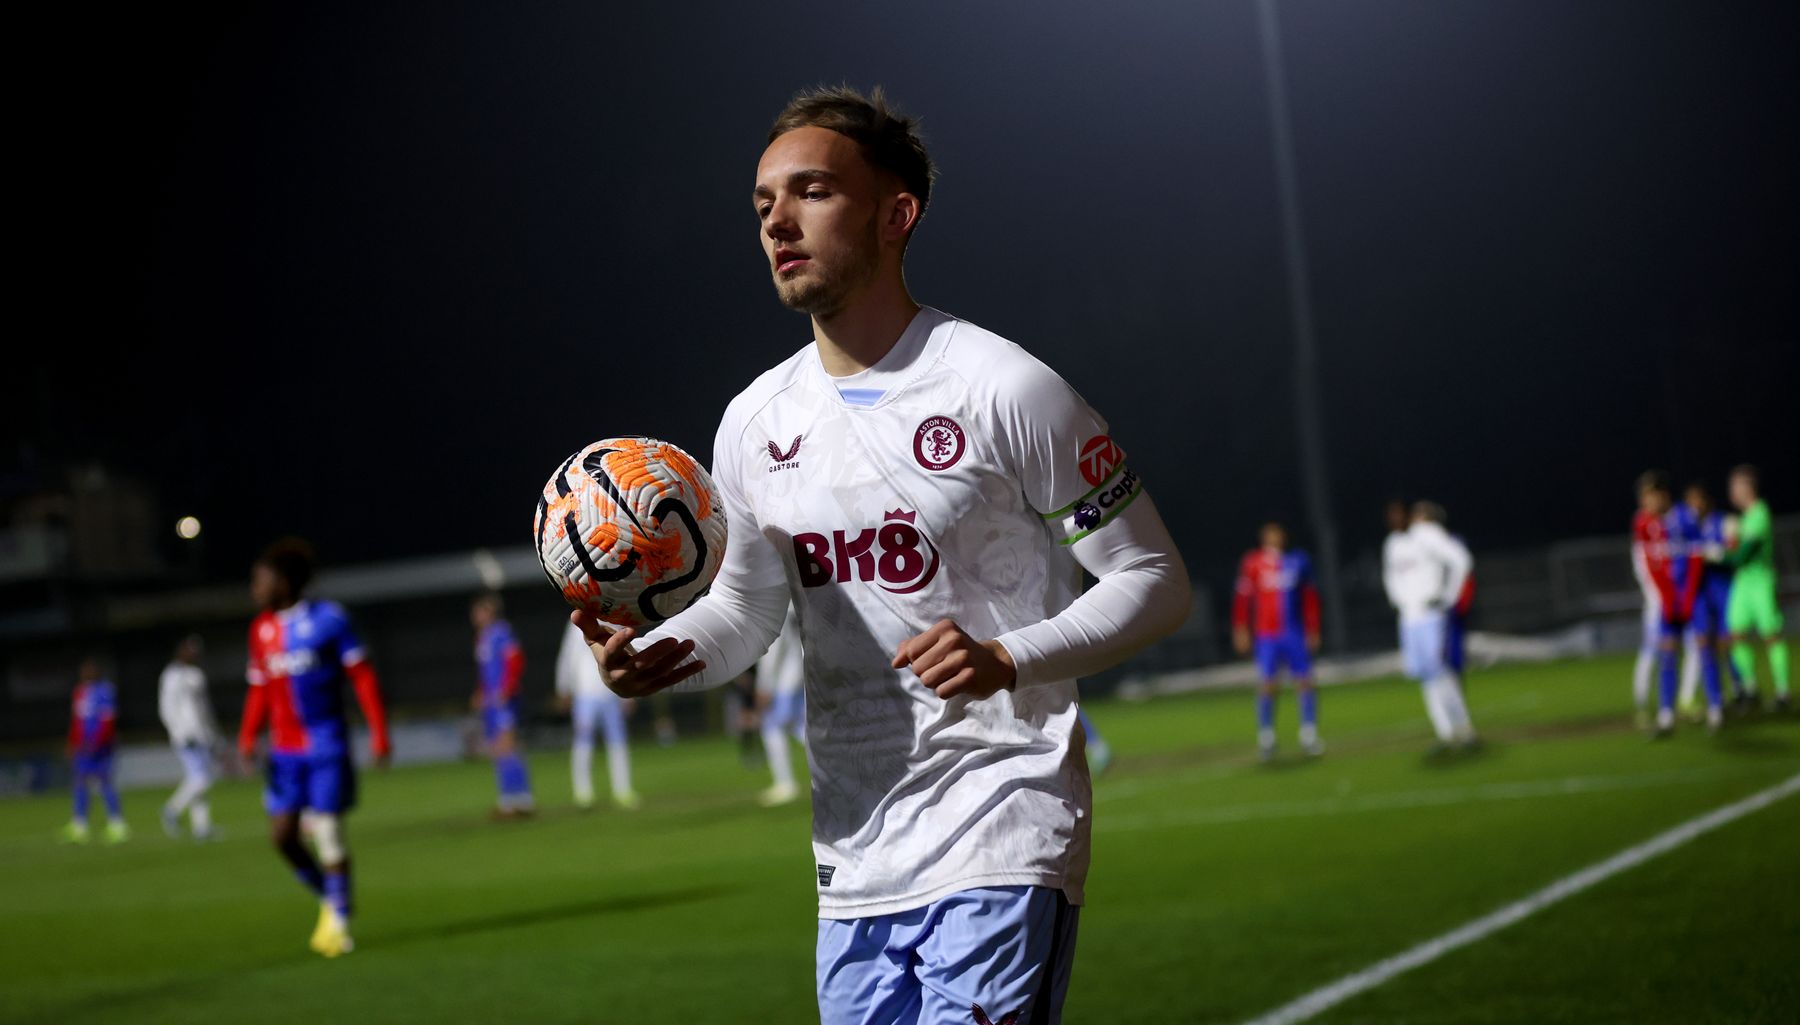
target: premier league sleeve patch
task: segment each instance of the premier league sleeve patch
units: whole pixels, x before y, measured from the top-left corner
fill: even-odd
[[[1108,435],[1096,435],[1084,444],[1079,455],[1079,468],[1083,479],[1092,489],[1068,505],[1044,516],[1054,537],[1063,545],[1073,544],[1104,526],[1134,501],[1142,489],[1138,477],[1126,466],[1124,453]]]

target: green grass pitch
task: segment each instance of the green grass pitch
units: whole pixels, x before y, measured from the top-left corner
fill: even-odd
[[[136,836],[123,846],[59,847],[66,795],[0,802],[0,1021],[26,1023],[534,1023],[813,1022],[814,879],[805,806],[763,811],[753,800],[765,777],[741,767],[723,739],[634,748],[642,811],[579,814],[568,806],[565,754],[541,751],[531,763],[545,814],[526,824],[490,824],[491,775],[477,764],[370,773],[348,831],[356,859],[358,951],[330,962],[305,950],[316,909],[266,846],[255,786],[239,780],[214,791],[227,841],[201,846],[164,839],[154,823],[162,791],[125,794]],[[1072,1023],[1238,1022],[1481,915],[1681,822],[1800,773],[1800,717],[1735,720],[1717,739],[1689,726],[1670,742],[1648,743],[1628,722],[1628,665],[1606,659],[1479,671],[1470,682],[1471,709],[1490,744],[1477,756],[1427,761],[1427,727],[1416,687],[1393,679],[1325,691],[1321,703],[1327,756],[1311,763],[1292,755],[1292,701],[1283,696],[1284,759],[1265,767],[1252,758],[1252,702],[1244,691],[1091,706],[1118,759],[1096,788],[1094,862],[1066,1019]],[[1788,798],[1333,1009],[1323,1022],[1800,1021],[1800,798]]]

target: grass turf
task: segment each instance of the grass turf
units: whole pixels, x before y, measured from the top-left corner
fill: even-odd
[[[155,833],[156,791],[125,795],[137,836],[123,846],[58,847],[53,834],[67,812],[62,794],[0,804],[0,1022],[377,1022],[790,1023],[817,1020],[812,1000],[813,875],[804,805],[764,811],[753,800],[765,777],[743,769],[722,739],[634,750],[642,811],[580,814],[567,807],[566,757],[542,752],[531,762],[546,813],[527,824],[488,823],[491,777],[481,765],[448,765],[368,776],[348,831],[356,859],[358,951],[327,963],[304,949],[316,910],[264,843],[256,787],[240,781],[215,789],[215,815],[231,833],[225,842],[195,847]],[[1239,691],[1090,707],[1118,758],[1096,788],[1094,863],[1066,1019],[1074,1024],[1243,1020],[1511,901],[1685,820],[1800,772],[1800,718],[1736,720],[1716,739],[1691,726],[1667,743],[1647,743],[1620,710],[1628,690],[1626,664],[1609,659],[1480,671],[1470,682],[1471,709],[1489,744],[1479,755],[1424,759],[1429,737],[1416,687],[1393,679],[1328,690],[1321,701],[1327,757],[1255,762],[1250,698]],[[1800,929],[1800,797],[1761,811],[1327,1012],[1326,1022],[1791,1021],[1800,1017],[1792,944]]]

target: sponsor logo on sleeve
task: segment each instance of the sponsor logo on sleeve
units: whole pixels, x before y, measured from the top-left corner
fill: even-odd
[[[830,886],[836,871],[836,866],[821,864],[816,864],[819,886],[826,889]]]
[[[1082,475],[1090,487],[1099,487],[1124,460],[1124,453],[1108,435],[1097,435],[1086,442],[1080,451],[1079,466]]]
[[[967,442],[963,428],[954,420],[947,416],[938,415],[927,418],[917,427],[913,441],[913,453],[920,466],[929,471],[941,471],[949,469],[959,462],[965,452]]]

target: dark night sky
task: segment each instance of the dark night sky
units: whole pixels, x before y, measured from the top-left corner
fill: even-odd
[[[30,189],[17,193],[33,240],[21,302],[40,309],[22,375],[9,375],[6,458],[17,471],[97,457],[155,483],[169,515],[194,510],[207,522],[209,570],[236,577],[251,551],[280,531],[309,533],[335,562],[526,542],[535,492],[558,460],[587,441],[619,432],[661,435],[706,455],[723,404],[756,374],[806,341],[807,323],[777,306],[759,253],[748,191],[768,121],[795,89],[819,82],[881,83],[924,123],[943,177],[908,263],[915,296],[1019,341],[1069,378],[1110,420],[1196,568],[1218,566],[1271,514],[1300,520],[1286,290],[1253,3],[1170,3],[921,3],[817,8],[683,5],[291,5],[283,10],[71,20],[36,33],[50,65],[23,117]],[[1439,497],[1478,550],[1623,528],[1632,475],[1650,463],[1716,479],[1737,460],[1794,469],[1800,218],[1795,136],[1800,120],[1800,11],[1796,5],[1290,0],[1281,6],[1323,371],[1329,455],[1346,556],[1378,543],[1378,502],[1394,490]],[[1800,483],[1771,474],[1778,509],[1800,502]]]

